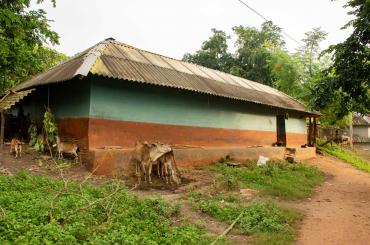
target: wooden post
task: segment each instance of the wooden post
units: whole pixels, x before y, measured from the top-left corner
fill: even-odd
[[[0,147],[2,150],[4,143],[4,130],[5,120],[4,111],[1,111],[1,119],[0,134]]]
[[[350,145],[350,148],[353,149],[353,116],[351,111],[350,116],[349,132],[350,142],[349,141]]]
[[[316,146],[317,130],[316,116],[315,118],[314,116],[313,121],[313,128],[314,126],[313,130],[314,134],[313,132],[313,146]]]
[[[312,126],[311,117],[309,117],[309,123],[308,138],[308,145],[311,146],[312,146]]]

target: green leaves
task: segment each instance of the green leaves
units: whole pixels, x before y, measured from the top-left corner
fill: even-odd
[[[48,141],[52,144],[56,143],[56,137],[58,134],[58,129],[54,115],[51,112],[50,108],[47,108],[44,114],[43,124],[46,136]]]
[[[330,106],[332,102],[331,100],[325,102],[324,98],[328,97],[327,91],[332,91],[329,95],[336,95],[332,99],[337,101],[341,105],[335,112],[336,117],[340,119],[354,111],[365,114],[370,111],[370,91],[369,85],[370,63],[369,59],[370,55],[370,30],[369,26],[370,18],[370,2],[365,0],[349,0],[346,6],[352,8],[349,14],[354,15],[356,18],[347,24],[344,28],[351,26],[354,28],[352,33],[344,42],[330,46],[325,53],[333,53],[333,64],[326,70],[322,73],[323,83],[318,84],[317,89],[319,99],[314,103],[315,109],[322,109]]]
[[[35,10],[29,10],[30,0],[6,0],[0,2],[0,89],[0,93],[25,79],[42,71],[65,58],[66,57],[55,51],[42,46],[45,44],[58,44],[59,37],[57,33],[50,30],[49,24],[50,20],[47,19],[45,11],[41,9]],[[45,59],[46,56],[50,58]],[[38,2],[43,2],[39,0]]]
[[[205,231],[193,225],[181,222],[173,225],[172,221],[176,218],[178,206],[170,204],[160,199],[140,199],[132,194],[128,193],[122,182],[105,183],[95,187],[87,183],[82,185],[84,196],[79,195],[80,191],[80,185],[68,180],[68,187],[57,200],[53,208],[53,217],[50,221],[49,215],[51,202],[64,185],[63,181],[40,176],[32,176],[25,173],[19,173],[12,176],[0,175],[0,207],[5,210],[5,215],[0,217],[0,244],[7,244],[209,244],[210,240]],[[92,202],[107,196],[115,190],[118,184],[119,188],[113,197],[76,213],[70,220],[68,215]]]

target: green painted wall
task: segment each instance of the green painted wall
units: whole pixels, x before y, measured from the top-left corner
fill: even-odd
[[[51,98],[51,107],[56,117],[62,118],[66,117],[70,118],[77,117],[89,117],[90,107],[90,81],[86,79],[75,79],[70,81],[54,85],[50,87],[50,92],[53,96]]]
[[[90,107],[90,80],[85,80],[75,79],[67,82],[53,84],[49,86],[40,86],[31,94],[26,97],[18,106],[21,106],[25,115],[30,114],[32,118],[41,119],[45,111],[45,107],[49,104],[55,116],[59,118],[89,117]]]
[[[146,122],[177,125],[206,127],[215,128],[224,128],[248,130],[276,131],[276,109],[266,106],[226,99],[183,91],[162,87],[155,87],[142,84],[122,81],[98,77],[90,77],[91,81],[90,114],[91,117],[129,121]],[[299,115],[293,112],[289,112],[290,117],[286,122],[286,126],[287,132],[298,133],[306,133],[306,124],[304,119],[299,119]]]

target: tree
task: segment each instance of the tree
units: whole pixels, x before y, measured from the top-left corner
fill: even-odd
[[[227,36],[225,32],[216,29],[212,29],[213,33],[211,37],[202,44],[201,49],[194,54],[186,54],[183,56],[183,60],[189,62],[197,64],[214,69],[226,72],[229,72],[231,67],[233,66],[234,60],[232,56],[228,51],[227,39],[230,39],[230,36]]]
[[[282,29],[275,25],[270,21],[262,23],[261,30],[252,27],[238,26],[234,27],[233,29],[237,37],[236,45],[237,49],[236,55],[237,59],[237,69],[232,70],[233,74],[255,81],[269,85],[272,85],[274,78],[269,65],[268,61],[271,57],[271,51],[275,49],[280,49],[284,47],[285,43],[282,37],[281,30]]]
[[[300,59],[290,54],[286,50],[278,49],[271,52],[268,62],[274,78],[273,82],[273,86],[279,90],[293,97],[301,99],[304,93],[303,90],[303,81],[302,77],[303,71],[303,65]]]
[[[339,103],[340,105],[335,111],[338,120],[342,118],[353,111],[359,112],[363,114],[369,113],[370,109],[369,83],[370,65],[369,56],[370,58],[370,30],[369,26],[370,20],[370,2],[367,0],[351,0],[344,6],[351,8],[350,14],[356,17],[342,28],[353,27],[353,32],[344,42],[330,46],[326,52],[333,54],[333,64],[327,69],[322,72],[320,82],[316,84],[315,89],[317,95],[312,103],[316,109],[323,109],[329,106],[333,103]]]
[[[50,20],[47,19],[45,11],[41,9],[35,10],[29,10],[31,0],[2,0],[0,3],[0,93],[4,93],[4,90],[16,84],[30,76],[46,68],[50,59],[55,59],[54,63],[59,61],[62,56],[55,51],[44,47],[44,44],[58,44],[59,37],[57,33],[51,30],[49,24]],[[46,55],[48,57],[46,63],[44,59]],[[43,0],[38,0],[37,3],[41,3]],[[52,1],[55,7],[55,0]]]
[[[262,83],[272,85],[274,79],[268,61],[271,57],[272,50],[276,48],[282,48],[284,45],[284,41],[281,34],[281,29],[275,25],[270,21],[263,23],[260,30],[252,27],[238,26],[234,27],[233,30],[237,37],[236,45],[237,49],[235,54],[228,53],[228,48],[227,41],[230,37],[223,31],[212,29],[213,35],[206,41],[202,44],[201,49],[194,54],[185,54],[182,60],[205,66],[210,68],[219,70]]]
[[[309,77],[313,77],[320,69],[321,68],[319,62],[320,58],[319,56],[321,51],[320,48],[320,43],[326,38],[327,34],[328,33],[324,31],[319,27],[320,28],[315,28],[311,31],[305,33],[306,38],[302,39],[303,44],[302,46],[298,48],[296,55],[301,59],[303,64],[304,64],[304,70],[308,75]]]

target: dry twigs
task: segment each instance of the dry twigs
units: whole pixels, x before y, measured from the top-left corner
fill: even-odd
[[[63,188],[59,190],[52,200],[50,204],[49,219],[49,221],[52,221],[53,219],[53,211],[56,203],[61,195],[67,190],[68,186],[68,181],[64,178],[62,170],[60,170],[60,174],[62,179],[64,183],[64,184]]]
[[[217,239],[213,241],[210,245],[215,245],[219,239],[220,239],[225,236],[232,230],[235,225],[239,220],[242,217],[243,213],[242,211],[239,215],[233,222],[221,235],[216,238]]]
[[[109,220],[115,204],[114,200],[114,196],[117,194],[120,189],[121,185],[118,179],[116,181],[116,186],[113,191],[109,194],[103,197],[99,198],[95,200],[90,200],[86,194],[84,190],[83,186],[91,177],[98,168],[99,164],[90,174],[86,176],[84,180],[80,182],[78,190],[72,190],[67,193],[68,185],[68,180],[64,178],[62,170],[60,170],[60,174],[62,179],[64,183],[63,187],[58,191],[50,203],[49,220],[53,220],[53,211],[56,204],[62,195],[69,195],[76,196],[85,201],[87,204],[70,212],[65,215],[66,217],[62,219],[64,223],[71,219],[79,213],[92,207],[96,205],[100,206],[104,209],[106,214],[106,218],[104,220],[104,224]],[[108,204],[103,203],[108,201]],[[113,200],[110,203],[109,200]]]

